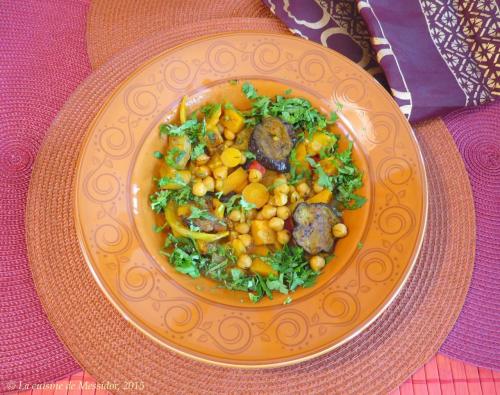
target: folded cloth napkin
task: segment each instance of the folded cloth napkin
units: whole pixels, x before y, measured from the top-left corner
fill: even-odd
[[[377,65],[381,67],[387,79],[390,90],[402,111],[413,122],[445,112],[458,107],[481,104],[492,100],[500,94],[500,39],[498,35],[500,28],[500,10],[497,2],[492,0],[429,0],[407,1],[381,0],[263,0],[278,17],[294,32],[343,53],[373,74],[377,75]]]

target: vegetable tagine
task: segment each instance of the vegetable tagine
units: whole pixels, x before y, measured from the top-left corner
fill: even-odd
[[[326,263],[332,259],[335,240],[347,236],[348,230],[342,219],[342,211],[360,208],[367,199],[355,193],[363,184],[363,175],[352,161],[352,142],[342,151],[339,147],[340,134],[335,134],[336,112],[325,117],[305,99],[291,96],[291,89],[274,97],[261,96],[249,82],[242,84],[242,92],[251,102],[251,109],[237,109],[230,103],[210,103],[189,113],[185,97],[179,102],[179,124],[168,123],[160,125],[160,135],[165,147],[164,152],[155,152],[154,156],[161,161],[159,173],[154,179],[157,189],[150,197],[151,208],[167,221],[154,229],[167,235],[162,252],[177,271],[193,277],[206,276],[228,289],[247,292],[250,300],[255,303],[265,296],[273,299],[273,292],[288,294],[300,287],[312,287]],[[292,301],[289,294],[284,303]]]

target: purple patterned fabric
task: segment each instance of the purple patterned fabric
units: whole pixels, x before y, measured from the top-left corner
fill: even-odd
[[[383,70],[392,94],[404,114],[412,121],[417,121],[465,106],[481,104],[492,100],[500,94],[500,63],[498,56],[500,49],[500,10],[495,0],[416,0],[412,1],[370,0],[263,0],[278,17],[295,33],[341,52],[380,79],[378,65]]]

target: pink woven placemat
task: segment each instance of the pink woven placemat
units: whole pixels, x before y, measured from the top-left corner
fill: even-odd
[[[26,380],[32,382],[54,379],[80,369],[58,339],[43,311],[33,285],[26,254],[24,216],[27,191],[33,163],[45,133],[57,113],[73,90],[91,71],[86,51],[85,34],[88,2],[72,0],[58,1],[11,0],[1,2],[0,9],[0,223],[0,393],[6,380]]]
[[[500,370],[500,127],[500,102],[495,102],[487,106],[463,109],[448,114],[443,119],[451,133],[463,158],[471,183],[474,197],[476,218],[476,249],[475,268],[466,301],[456,324],[440,350],[450,356],[468,361],[477,365]]]
[[[500,395],[500,372],[496,372],[489,369],[475,367],[439,354],[431,360],[396,389],[389,394],[392,395],[456,395],[460,394],[477,395]],[[17,392],[17,395],[47,395],[57,394],[80,395],[111,395],[107,390],[98,389],[97,383],[106,387],[106,383],[98,383],[87,372],[81,371],[55,382],[46,384],[47,389],[39,390],[42,386],[36,386],[32,389]],[[137,384],[140,386],[140,379]]]

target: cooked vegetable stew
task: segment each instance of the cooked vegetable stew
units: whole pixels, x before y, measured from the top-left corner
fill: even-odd
[[[250,109],[237,109],[230,103],[212,103],[190,112],[186,107],[186,96],[181,101],[179,107],[179,124],[161,124],[160,133],[165,149],[153,154],[161,163],[159,174],[154,179],[157,190],[150,196],[152,209],[165,217],[165,222],[154,230],[167,234],[162,252],[176,270],[192,277],[206,276],[228,289],[247,292],[250,300],[256,302],[266,296],[272,299],[274,291],[287,294],[301,287],[311,287],[333,253],[335,240],[347,236],[348,230],[342,219],[342,211],[360,208],[367,199],[355,193],[362,185],[362,174],[352,161],[352,142],[345,151],[338,148],[341,135],[332,133],[337,117],[334,112],[327,117],[314,108],[308,100],[290,95],[290,90],[274,97],[261,96],[249,82],[242,84],[242,92],[253,103]],[[289,296],[284,303],[292,301]]]

